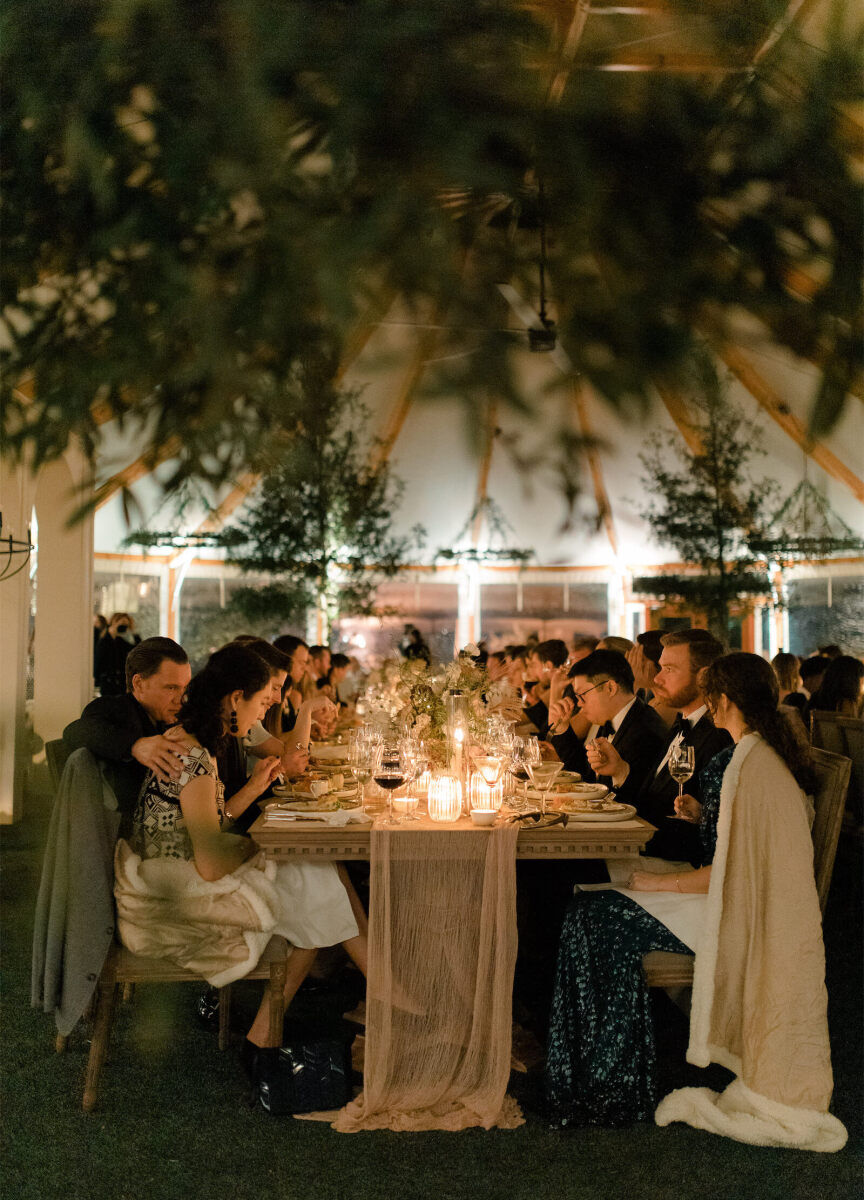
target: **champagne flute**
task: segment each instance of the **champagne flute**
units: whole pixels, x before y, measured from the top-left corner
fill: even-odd
[[[541,800],[540,811],[545,816],[549,789],[561,770],[563,764],[559,761],[530,762],[527,768],[534,786],[540,794]]]
[[[678,799],[683,795],[683,784],[691,778],[695,769],[695,748],[691,745],[681,742],[671,751],[668,767],[670,775],[678,784]]]

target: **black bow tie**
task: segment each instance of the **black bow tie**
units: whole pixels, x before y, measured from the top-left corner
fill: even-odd
[[[689,721],[680,713],[678,713],[672,726],[670,732],[672,739],[679,734],[686,738],[691,731],[691,726]]]
[[[610,738],[615,732],[614,727],[611,721],[608,721],[599,727],[596,735],[597,737]]]

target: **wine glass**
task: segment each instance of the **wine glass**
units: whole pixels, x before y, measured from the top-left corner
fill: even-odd
[[[683,784],[691,778],[695,769],[695,748],[691,745],[682,742],[673,748],[670,755],[668,767],[670,775],[678,784],[678,799],[683,795]]]
[[[364,790],[372,775],[375,766],[376,752],[376,747],[374,743],[359,735],[364,732],[361,730],[351,731],[359,736],[350,738],[348,750],[348,765],[358,784],[361,803],[363,799]]]
[[[521,801],[518,797],[518,792],[510,801],[511,806],[517,811],[521,811],[527,808],[527,785],[530,778],[528,770],[528,761],[526,753],[525,739],[515,735],[507,762],[509,772],[517,787],[520,782],[523,786],[523,796]]]
[[[400,744],[400,754],[402,763],[405,769],[406,783],[410,786],[428,768],[426,753],[423,743],[411,738],[405,738]],[[419,821],[420,817],[416,813],[419,801],[416,796],[405,798],[403,821]]]
[[[387,792],[388,798],[388,816],[384,824],[388,826],[397,826],[401,824],[401,819],[394,817],[392,804],[393,792],[405,783],[406,771],[401,759],[398,747],[386,746],[381,749],[379,760],[376,765],[373,775],[376,784]]]
[[[549,789],[561,770],[563,764],[559,761],[548,761],[530,762],[527,767],[531,780],[541,797],[540,806],[541,813],[545,815]]]

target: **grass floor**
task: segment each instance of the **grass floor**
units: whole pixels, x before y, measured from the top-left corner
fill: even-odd
[[[679,1125],[664,1129],[645,1124],[626,1131],[591,1130],[552,1135],[531,1109],[531,1082],[514,1075],[511,1089],[525,1101],[527,1123],[518,1130],[415,1134],[373,1133],[340,1136],[324,1125],[272,1117],[252,1107],[235,1051],[219,1054],[214,1036],[196,1026],[192,1014],[198,988],[188,985],[145,988],[119,1013],[97,1112],[87,1116],[79,1108],[88,1043],[80,1026],[64,1056],[53,1053],[53,1020],[28,1006],[32,919],[49,803],[36,789],[23,824],[2,831],[3,974],[2,1069],[5,1141],[0,1187],[6,1200],[140,1200],[280,1197],[322,1200],[460,1200],[464,1197],[539,1200],[544,1197],[638,1200],[652,1197],[761,1200],[841,1200],[862,1195],[861,847],[842,847],[826,919],[831,1030],[835,1073],[835,1111],[850,1131],[850,1144],[836,1156],[748,1147]],[[663,997],[657,1007],[663,1087],[712,1081],[683,1063],[687,1024]],[[254,997],[239,990],[238,1018]],[[307,994],[305,1006],[321,1002]]]

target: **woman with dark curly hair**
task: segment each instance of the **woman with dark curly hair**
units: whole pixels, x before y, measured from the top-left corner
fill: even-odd
[[[281,934],[292,944],[284,1002],[288,1003],[312,965],[317,948],[341,943],[364,974],[366,969],[365,919],[356,897],[349,894],[334,864],[305,862],[277,864],[267,861],[252,840],[227,831],[234,814],[216,770],[216,755],[229,739],[242,739],[262,714],[271,697],[270,669],[255,652],[233,643],[216,652],[189,684],[175,727],[165,735],[177,741],[182,772],[177,780],[162,782],[149,774],[135,809],[131,842],[119,841],[115,865],[115,890],[120,938],[134,953],[168,958],[200,974],[216,988],[244,976],[255,966],[272,934]],[[258,1052],[269,1044],[269,1007],[266,993],[249,1033],[244,1053],[248,1066],[259,1071],[267,1059]],[[280,765],[279,757],[265,760],[270,769],[253,774],[262,792]]]
[[[737,653],[720,657],[704,671],[702,685],[715,724],[731,733],[735,749],[722,751],[703,772],[703,808],[690,796],[675,805],[681,819],[703,820],[703,864],[696,869],[665,874],[634,871],[625,890],[582,892],[572,902],[562,931],[547,1058],[547,1094],[556,1128],[586,1124],[619,1125],[650,1118],[656,1104],[653,1034],[641,956],[653,950],[696,953],[688,1060],[701,1067],[718,1061],[738,1076],[720,1097],[706,1089],[683,1089],[668,1096],[656,1111],[657,1124],[684,1121],[745,1142],[823,1150],[839,1150],[847,1139],[844,1127],[827,1112],[832,1085],[828,1042],[820,911],[813,872],[809,793],[815,781],[803,730],[777,710],[778,684],[770,665],[756,655]]]

